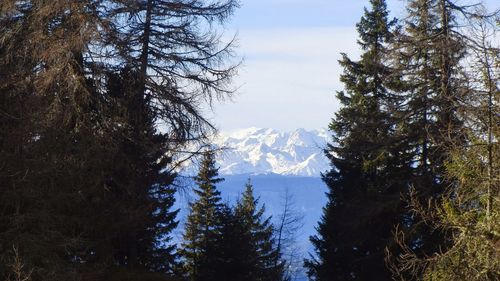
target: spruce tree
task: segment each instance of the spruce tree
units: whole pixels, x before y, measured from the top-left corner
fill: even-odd
[[[457,113],[458,103],[462,92],[460,82],[461,67],[460,62],[464,57],[464,43],[458,34],[456,17],[459,12],[466,12],[452,1],[444,0],[415,0],[408,3],[408,17],[405,23],[405,30],[398,38],[397,56],[402,74],[409,85],[408,91],[404,93],[406,101],[404,109],[406,129],[404,133],[410,142],[415,164],[415,175],[422,183],[414,183],[423,189],[418,191],[426,197],[430,197],[442,191],[443,164],[446,160],[446,146],[459,140],[462,123]]]
[[[253,193],[253,187],[249,180],[245,187],[245,191],[242,198],[238,203],[235,209],[235,216],[239,219],[245,235],[242,237],[248,238],[246,247],[251,251],[246,251],[247,256],[241,257],[248,263],[247,268],[247,273],[246,278],[240,280],[257,280],[262,281],[283,280],[284,270],[280,260],[280,253],[274,242],[274,228],[271,222],[271,217],[264,218],[265,208],[263,205],[259,209],[258,202]]]
[[[220,234],[215,245],[216,249],[216,256],[211,257],[216,260],[214,263],[218,269],[217,281],[226,281],[239,280],[243,281],[250,280],[255,280],[256,275],[254,262],[255,252],[255,247],[252,242],[250,235],[244,226],[240,217],[235,214],[235,209],[225,204],[222,209],[219,219],[220,225]]]
[[[187,220],[185,228],[184,241],[181,246],[180,252],[184,259],[185,272],[190,280],[197,281],[202,281],[217,280],[221,268],[217,266],[218,261],[217,244],[221,236],[221,224],[220,220],[224,205],[222,204],[220,194],[215,185],[224,180],[218,177],[218,169],[215,162],[213,152],[204,152],[201,164],[198,174],[194,179],[197,187],[194,191],[198,198],[194,203],[190,204],[190,213]]]
[[[322,177],[329,188],[327,204],[320,222],[317,228],[318,234],[310,238],[315,248],[315,254],[304,263],[312,280],[390,280],[390,271],[385,267],[384,252],[386,247],[390,247],[393,240],[393,227],[399,222],[401,209],[400,194],[407,186],[407,178],[409,174],[409,159],[404,150],[405,143],[396,131],[397,121],[394,114],[401,101],[396,94],[403,87],[398,73],[387,64],[388,46],[393,36],[391,29],[395,22],[388,19],[388,13],[385,0],[372,0],[370,10],[366,9],[364,14],[357,26],[360,47],[364,51],[359,61],[353,61],[344,54],[340,63],[344,69],[341,79],[346,89],[337,95],[342,107],[329,127],[334,136],[334,143],[328,146],[325,152],[331,163],[332,169]]]
[[[10,273],[7,265],[18,255],[35,280],[56,280],[95,279],[110,267],[142,267],[154,271],[168,271],[172,251],[165,235],[175,224],[171,210],[174,174],[170,172],[177,149],[188,141],[202,139],[212,127],[200,111],[201,103],[231,92],[227,87],[235,66],[224,64],[231,55],[231,43],[220,48],[215,24],[224,22],[238,5],[235,1],[87,1],[28,1],[0,0],[0,163],[0,278],[5,279]],[[164,134],[156,130],[160,123],[166,124]],[[107,76],[111,73],[119,76],[114,82]],[[113,90],[113,83],[122,85]],[[125,97],[116,93],[123,90]]]
[[[151,101],[135,94],[138,86],[137,76],[132,69],[126,67],[118,73],[112,73],[108,74],[107,87],[108,95],[113,99],[115,131],[112,135],[114,142],[118,144],[118,148],[113,158],[114,165],[106,183],[111,195],[106,202],[108,210],[112,210],[113,216],[123,218],[116,221],[108,232],[112,237],[114,248],[112,252],[117,264],[127,267],[139,267],[158,272],[172,272],[176,257],[174,252],[175,246],[170,243],[171,238],[170,233],[178,224],[175,220],[177,212],[171,210],[175,201],[173,183],[176,175],[169,171],[172,162],[169,153],[169,143],[166,135],[159,132],[154,125],[154,116],[150,111],[149,105]]]
[[[406,195],[409,207],[402,215],[403,220],[399,228],[399,234],[396,238],[400,243],[412,248],[414,253],[421,257],[432,255],[448,247],[446,233],[427,223],[428,219],[422,212],[423,207],[438,202],[448,186],[455,184],[451,178],[446,177],[445,163],[449,157],[449,146],[465,143],[466,135],[462,133],[464,124],[458,109],[466,85],[461,83],[462,63],[465,54],[463,37],[458,28],[458,15],[467,14],[467,9],[459,6],[457,1],[445,0],[408,0],[408,14],[402,32],[397,36],[395,57],[399,64],[398,69],[409,87],[401,94],[405,101],[401,109],[400,133],[406,140],[408,154],[412,155],[411,160],[412,173],[410,179],[411,190]],[[414,272],[416,280],[421,278],[420,273]]]
[[[498,280],[500,264],[497,248],[494,244],[498,239],[499,218],[498,213],[498,178],[499,172],[498,151],[499,117],[493,113],[499,111],[500,92],[498,88],[499,79],[498,66],[499,50],[493,46],[492,41],[496,30],[495,23],[485,10],[478,9],[473,11],[474,17],[468,19],[467,36],[467,46],[469,50],[466,57],[468,63],[463,80],[455,81],[455,88],[465,92],[455,114],[464,122],[463,130],[451,132],[455,134],[463,134],[464,142],[449,142],[439,148],[447,154],[445,163],[433,163],[442,165],[444,182],[438,200],[434,200],[430,208],[416,206],[419,215],[426,220],[427,227],[439,233],[446,233],[446,243],[437,243],[429,245],[440,249],[429,255],[430,246],[420,243],[421,247],[414,247],[411,240],[404,245],[405,253],[399,256],[394,272],[399,279],[410,280]],[[417,230],[421,237],[428,237],[421,234],[423,228],[411,228]],[[429,239],[420,239],[425,243],[429,243]]]

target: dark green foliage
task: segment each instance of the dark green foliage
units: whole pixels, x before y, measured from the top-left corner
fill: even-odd
[[[413,155],[414,168],[410,186],[417,191],[423,203],[443,190],[443,151],[439,148],[442,128],[438,123],[436,116],[441,110],[436,105],[436,101],[439,94],[439,71],[437,67],[436,45],[429,42],[436,34],[436,27],[438,23],[438,16],[433,9],[437,1],[424,1],[413,1],[408,4],[409,17],[407,21],[407,36],[400,36],[399,44],[405,44],[406,49],[398,48],[405,54],[401,56],[401,68],[407,78],[410,85],[408,93],[404,116],[407,117],[403,120],[401,131],[407,137],[408,147],[408,152]],[[415,215],[410,210],[405,216],[405,223],[401,226],[407,230],[408,243],[417,248],[427,248],[427,252],[432,253],[442,240],[442,235],[434,231],[424,224],[418,223]]]
[[[248,274],[244,279],[237,280],[266,280],[270,281],[275,280],[283,280],[283,266],[281,263],[279,251],[274,244],[274,228],[270,221],[271,217],[264,218],[265,209],[264,206],[259,208],[258,201],[253,194],[253,187],[249,181],[246,185],[246,189],[241,200],[240,200],[235,208],[235,215],[239,220],[244,232],[242,242],[248,244],[241,248],[248,250],[240,256],[247,262]]]
[[[220,50],[216,29],[198,29],[199,25],[222,23],[238,4],[233,1],[129,1],[29,1],[0,0],[0,278],[5,279],[12,276],[14,260],[21,261],[33,280],[75,280],[90,273],[99,275],[117,267],[129,267],[136,271],[170,272],[175,259],[174,249],[170,244],[169,233],[176,224],[175,213],[170,210],[173,203],[174,159],[179,147],[192,140],[203,140],[207,131],[213,128],[199,111],[202,101],[223,97],[234,68],[224,63],[231,54],[229,45]],[[123,19],[129,16],[134,30],[123,26]],[[157,130],[159,123],[166,124],[162,133]],[[152,21],[143,21],[149,15]]]
[[[133,267],[140,266],[156,272],[171,272],[175,261],[174,246],[170,244],[170,233],[177,225],[175,218],[178,211],[171,211],[174,201],[174,194],[173,183],[175,175],[168,171],[171,161],[167,136],[157,131],[154,126],[154,116],[150,110],[150,100],[137,92],[140,88],[138,81],[138,75],[129,69],[125,68],[118,74],[110,74],[107,82],[108,86],[108,94],[112,97],[116,107],[115,118],[115,142],[119,143],[118,152],[113,159],[112,173],[108,176],[106,184],[111,194],[105,204],[110,211],[114,212],[113,217],[125,219],[123,221],[117,220],[110,232],[112,241],[105,241],[114,245],[114,258],[119,265]]]
[[[256,280],[254,278],[256,274],[252,258],[254,258],[255,252],[255,248],[251,242],[251,238],[246,230],[243,226],[241,218],[235,215],[234,210],[225,204],[222,209],[220,216],[221,232],[216,244],[216,256],[212,257],[216,260],[216,266],[220,269],[215,280],[221,281],[242,280]]]
[[[408,28],[401,42],[404,47],[402,51],[403,67],[408,70],[406,74],[413,83],[408,108],[413,134],[408,134],[415,151],[415,179],[413,183],[415,190],[410,202],[413,209],[412,220],[407,228],[403,228],[397,237],[404,251],[404,255],[392,256],[395,277],[402,280],[498,280],[498,247],[492,244],[498,240],[497,224],[491,222],[495,217],[493,198],[498,196],[492,187],[495,181],[495,153],[497,144],[493,141],[497,127],[492,114],[498,106],[498,90],[494,81],[498,81],[497,63],[498,49],[490,45],[496,29],[494,19],[483,10],[460,5],[460,1],[440,0],[436,1],[411,1]]]
[[[212,153],[208,152],[204,154],[199,173],[195,178],[198,187],[195,191],[199,198],[191,206],[191,211],[186,226],[183,245],[180,252],[185,261],[184,270],[189,280],[248,281],[276,281],[283,280],[283,267],[280,261],[280,254],[274,243],[274,229],[269,218],[264,218],[265,207],[258,207],[258,200],[254,198],[252,185],[248,182],[245,193],[234,209],[225,204],[221,203],[220,192],[216,190],[216,184],[223,180],[218,177],[218,173]]]
[[[468,99],[464,96],[472,80],[463,78],[464,38],[459,29],[458,16],[471,16],[467,9],[450,0],[416,0],[407,2],[409,15],[402,30],[398,30],[394,38],[390,30],[384,1],[371,1],[373,10],[367,11],[358,25],[361,46],[364,51],[359,62],[353,62],[344,55],[340,63],[345,69],[341,78],[346,90],[337,95],[343,106],[329,127],[334,133],[335,143],[326,150],[334,168],[323,176],[330,189],[329,200],[318,228],[318,235],[311,239],[317,250],[316,256],[305,263],[313,280],[387,280],[391,277],[383,261],[384,249],[399,261],[398,266],[388,260],[398,278],[421,280],[425,273],[425,263],[418,263],[450,246],[451,234],[434,222],[437,212],[425,210],[439,205],[447,189],[452,195],[458,184],[457,180],[446,176],[446,165],[450,149],[466,145],[469,135],[463,133],[466,125],[461,103]],[[393,242],[390,232],[398,225],[398,235]],[[400,202],[399,194],[403,194],[408,201]]]
[[[401,203],[399,194],[408,187],[409,167],[409,160],[403,149],[404,144],[396,129],[396,121],[393,114],[401,102],[396,93],[403,88],[399,75],[395,70],[387,66],[388,45],[392,38],[391,28],[395,22],[389,21],[385,0],[371,0],[371,9],[367,10],[357,26],[360,39],[359,44],[364,52],[359,61],[352,61],[345,54],[340,62],[344,69],[344,73],[341,78],[346,90],[337,94],[342,106],[329,127],[334,136],[334,144],[329,145],[325,152],[332,164],[332,170],[322,176],[329,189],[328,197],[329,201],[317,229],[318,235],[310,238],[317,252],[305,263],[311,280],[390,280],[390,271],[385,267],[384,252],[386,247],[390,247],[393,240],[393,228],[400,220]]]
[[[457,6],[453,5],[453,1],[441,0],[417,0],[408,2],[408,10],[409,16],[406,21],[406,30],[398,38],[397,45],[398,49],[397,58],[400,65],[400,71],[409,86],[407,91],[402,94],[407,101],[402,109],[405,117],[402,124],[402,132],[407,138],[410,152],[413,156],[416,189],[426,199],[442,192],[443,172],[443,164],[447,157],[445,147],[449,144],[460,140],[462,124],[458,116],[457,110],[461,92],[459,82],[459,75],[461,70],[460,61],[464,55],[463,42],[453,31],[456,22],[454,20]]]
[[[405,233],[404,238],[400,237],[420,257],[428,256],[446,249],[448,239],[445,233],[426,223],[428,219],[412,209],[420,209],[415,204],[422,206],[439,201],[448,186],[455,184],[445,177],[445,164],[449,156],[449,147],[465,143],[464,126],[458,108],[467,84],[461,78],[463,67],[462,63],[465,53],[463,38],[458,30],[457,17],[467,10],[453,1],[445,0],[415,0],[408,3],[408,17],[405,23],[405,28],[398,37],[395,57],[398,61],[400,73],[404,76],[409,87],[402,95],[405,99],[405,103],[401,108],[401,134],[405,136],[407,145],[406,152],[412,156],[412,175],[410,179],[412,191],[411,195],[406,195],[407,200],[412,202],[409,209],[404,215],[404,222],[399,229]],[[416,279],[420,280],[419,273],[413,272]]]
[[[194,178],[197,185],[194,193],[199,197],[194,203],[190,204],[190,214],[186,223],[185,229],[184,240],[180,252],[184,259],[184,270],[190,280],[196,281],[215,280],[220,273],[222,269],[215,265],[219,262],[217,258],[217,242],[220,238],[221,234],[221,224],[220,219],[222,215],[223,207],[220,196],[220,192],[216,188],[216,184],[224,180],[218,177],[218,170],[215,166],[215,160],[212,152],[206,152],[203,157],[198,175]]]
[[[221,214],[221,235],[216,243],[217,247],[217,256],[218,266],[222,269],[218,275],[216,280],[261,281],[276,281],[283,280],[283,266],[280,259],[280,254],[274,243],[274,228],[270,221],[271,218],[264,218],[265,208],[258,206],[258,200],[254,198],[252,186],[249,181],[246,186],[246,190],[234,209],[224,205]]]

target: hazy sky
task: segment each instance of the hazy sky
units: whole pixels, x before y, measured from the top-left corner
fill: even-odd
[[[298,128],[314,129],[326,127],[338,108],[338,103],[335,99],[335,91],[343,89],[338,77],[342,71],[337,62],[342,51],[354,58],[359,55],[356,39],[355,25],[363,13],[363,6],[369,4],[368,0],[242,0],[242,7],[236,12],[225,34],[237,33],[239,43],[238,54],[244,59],[234,85],[240,88],[233,100],[217,104],[214,109],[213,120],[219,129],[227,131],[254,126],[259,127],[269,127],[281,130],[290,130]],[[403,13],[403,0],[388,0],[388,6],[393,16],[400,17]]]

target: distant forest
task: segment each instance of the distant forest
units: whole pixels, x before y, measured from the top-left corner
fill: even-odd
[[[189,281],[294,281],[294,264],[285,253],[295,219],[287,210],[274,226],[249,181],[235,206],[222,202],[217,186],[221,181],[209,136],[217,131],[206,115],[206,108],[236,93],[231,83],[239,67],[234,40],[222,41],[222,31],[242,2],[230,0],[0,0],[0,279],[7,281]],[[365,281],[404,280],[500,280],[500,142],[500,10],[489,11],[482,5],[456,0],[405,0],[406,12],[400,19],[390,18],[385,0],[369,0],[357,27],[360,58],[341,57],[343,90],[336,95],[342,107],[333,113],[329,129],[333,140],[324,151],[332,167],[321,176],[328,187],[328,202],[311,241],[315,249],[303,264],[311,281],[359,280]],[[182,243],[173,243],[173,231],[179,225],[178,210],[173,208],[179,188],[179,165],[198,157],[200,164],[192,187],[196,196],[190,206]]]

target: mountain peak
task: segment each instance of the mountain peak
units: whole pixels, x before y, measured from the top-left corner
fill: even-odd
[[[284,132],[269,128],[262,128],[253,127],[226,133],[224,132],[215,138],[214,143],[217,147],[222,147],[227,148],[224,152],[219,155],[217,160],[220,167],[220,174],[225,175],[252,174],[268,174],[272,173],[276,174],[315,177],[319,177],[322,172],[328,170],[329,166],[328,161],[324,155],[322,150],[326,145],[329,140],[328,135],[325,130],[320,130],[310,131],[302,128],[289,132]]]

